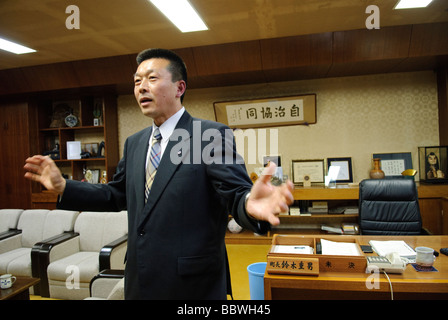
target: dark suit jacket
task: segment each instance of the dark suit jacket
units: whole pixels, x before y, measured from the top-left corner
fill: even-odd
[[[232,159],[236,157],[233,135],[228,135],[228,127],[218,123],[193,118],[185,111],[178,123],[172,138],[179,138],[174,141],[169,141],[162,158],[146,206],[144,200],[145,164],[151,127],[138,132],[126,140],[123,157],[119,163],[113,181],[106,185],[94,185],[73,181],[67,181],[67,186],[58,207],[67,209],[109,211],[128,210],[128,242],[125,278],[125,299],[226,299],[226,253],[224,240],[229,213],[233,215],[239,224],[256,232],[265,233],[269,225],[252,220],[245,211],[245,197],[252,185],[244,165],[235,163],[229,164],[229,150],[220,154],[219,145],[230,147]],[[204,149],[206,154],[212,155],[215,160],[221,157],[223,163],[205,163],[206,157],[198,156]],[[216,136],[216,132],[222,133],[222,141]],[[213,139],[207,134],[203,133],[212,133]]]

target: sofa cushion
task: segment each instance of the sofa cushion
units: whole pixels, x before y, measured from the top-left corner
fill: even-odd
[[[7,252],[0,255],[0,274],[10,273],[14,275],[27,276],[31,276],[31,261],[30,256],[31,252],[31,248],[19,248]]]
[[[49,279],[54,280],[65,281],[69,278],[75,280],[75,282],[78,278],[80,282],[88,282],[98,273],[99,265],[99,252],[85,252],[81,252],[75,253],[69,256],[53,262],[49,264],[47,271],[48,277]]]

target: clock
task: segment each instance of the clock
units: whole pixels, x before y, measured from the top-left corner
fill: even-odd
[[[73,127],[77,125],[78,121],[77,117],[76,116],[75,117],[72,113],[68,115],[65,119],[65,124],[69,127]]]

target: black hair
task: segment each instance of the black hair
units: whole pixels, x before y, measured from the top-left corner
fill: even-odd
[[[144,61],[149,59],[158,58],[169,60],[170,64],[168,68],[172,75],[172,81],[175,82],[183,79],[187,85],[187,69],[185,64],[181,57],[174,52],[170,50],[157,48],[153,48],[151,49],[147,49],[139,53],[136,58],[137,64],[140,65]],[[181,103],[185,95],[185,91],[181,98]]]

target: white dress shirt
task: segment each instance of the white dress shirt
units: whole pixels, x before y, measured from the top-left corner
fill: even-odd
[[[169,141],[169,139],[173,132],[178,122],[186,109],[183,106],[181,109],[163,123],[159,128],[160,133],[162,137],[161,144],[161,154],[160,159],[162,159],[163,155],[164,152]],[[151,143],[155,129],[157,127],[153,122],[153,129],[150,138],[148,142],[149,146],[146,160],[146,164],[145,167],[147,167],[149,159],[151,148]]]

